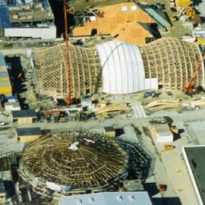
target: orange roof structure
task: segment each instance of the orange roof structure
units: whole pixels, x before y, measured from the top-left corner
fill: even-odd
[[[129,43],[133,43],[140,46],[145,44],[151,40],[152,39],[153,41],[154,37],[150,32],[148,28],[145,27],[147,26],[143,26],[143,24],[136,22],[132,22],[130,23],[124,24],[120,24],[111,34],[111,36],[118,40],[124,41]]]
[[[137,32],[141,32],[140,28],[141,30],[142,28],[142,34],[139,35],[151,36],[150,35],[152,34],[145,32],[145,29],[136,22],[144,23],[148,24],[155,23],[155,22],[150,16],[134,3],[132,2],[125,2],[127,3],[122,3],[110,6],[103,7],[99,9],[94,9],[92,10],[93,16],[89,17],[84,23],[84,26],[76,27],[73,30],[73,36],[91,36],[94,30],[95,34],[102,35],[110,34],[114,33],[118,30],[119,31],[123,31],[123,26],[125,29],[128,25],[131,30],[129,32],[128,29],[126,29],[126,34],[120,35],[123,39],[128,39],[128,38],[132,39],[133,38],[128,36],[131,35],[136,35],[133,33]],[[136,26],[137,27],[133,30],[132,26]],[[123,36],[127,36],[126,38]],[[132,42],[134,41],[130,41],[128,42]]]

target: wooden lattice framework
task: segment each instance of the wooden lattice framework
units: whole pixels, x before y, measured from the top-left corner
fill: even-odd
[[[125,151],[123,151],[117,143],[98,134],[92,133],[86,131],[80,132],[66,132],[49,134],[27,145],[24,151],[20,165],[19,174],[24,181],[31,184],[34,190],[35,190],[40,194],[50,195],[46,186],[46,182],[51,182],[60,185],[65,185],[71,187],[67,194],[83,193],[88,189],[96,191],[110,190],[110,187],[117,184],[119,185],[119,181],[125,178],[127,173],[127,167],[128,157]],[[74,142],[79,142],[78,149],[76,150],[68,149]],[[62,195],[66,195],[66,193],[62,193]]]
[[[180,40],[176,38],[169,37],[160,39],[141,47],[141,53],[144,65],[145,73],[145,78],[157,78],[159,86],[169,90],[184,90],[184,89],[195,70],[198,63],[203,59],[199,48],[197,44]],[[40,93],[51,96],[55,98],[66,98],[68,93],[68,88],[67,83],[68,79],[66,69],[66,52],[64,43],[52,47],[36,51],[35,54],[36,64],[38,68],[38,72],[40,89]],[[78,98],[88,93],[94,93],[102,88],[102,71],[98,54],[95,48],[81,48],[76,46],[70,45],[70,58],[72,89],[72,98]],[[194,81],[194,86],[204,85],[204,66],[202,63],[202,69],[200,69]]]
[[[198,63],[202,58],[201,53],[197,44],[183,41],[176,38],[172,38],[168,37],[169,38],[164,38],[160,39],[148,44],[141,48],[141,52],[145,68],[145,78],[158,78],[158,83],[164,88],[170,90],[183,90],[186,85],[194,72]],[[195,80],[195,86],[204,85],[204,70],[202,65],[202,69],[200,69]]]
[[[60,98],[65,100],[69,92],[67,84],[69,79],[67,75],[66,68],[66,49],[65,44],[59,44],[49,48],[35,51],[34,55],[36,60],[35,62],[38,69],[39,85],[40,93],[47,95],[52,96],[57,99]],[[71,84],[71,98],[79,98],[83,95],[89,93],[93,93],[101,87],[101,72],[99,60],[98,56],[94,48],[81,48],[76,46],[70,45],[70,58]]]

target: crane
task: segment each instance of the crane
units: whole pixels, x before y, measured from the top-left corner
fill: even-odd
[[[203,61],[205,60],[205,53],[202,57],[202,59],[198,62],[193,74],[192,75],[187,84],[184,88],[184,92],[187,94],[191,94],[193,91],[193,87],[194,89],[193,84],[193,82],[195,79],[197,75],[199,70],[201,69]]]
[[[64,21],[64,31],[65,35],[66,51],[66,62],[67,78],[67,96],[65,100],[65,101],[67,104],[71,104],[72,102],[72,82],[71,75],[70,62],[70,58],[69,43],[68,26],[67,9],[67,1],[65,0],[63,0],[63,5]]]

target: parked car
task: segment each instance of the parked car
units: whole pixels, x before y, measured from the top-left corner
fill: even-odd
[[[159,95],[160,94],[155,91],[145,91],[144,94],[144,98],[149,97],[158,97]]]
[[[166,124],[167,122],[164,118],[160,119],[162,118],[157,119],[159,118],[155,119],[151,119],[149,122],[149,123],[154,124]]]

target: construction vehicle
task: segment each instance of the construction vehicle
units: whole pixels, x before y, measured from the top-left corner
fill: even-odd
[[[177,21],[179,19],[177,15],[174,15],[170,18],[174,21]]]
[[[67,117],[67,113],[63,110],[55,109],[57,110],[50,110],[43,113],[46,120],[51,120],[53,117],[54,122],[55,120],[58,121],[62,120],[62,119]]]
[[[65,0],[63,2],[63,6],[64,22],[64,32],[65,36],[66,50],[66,59],[67,75],[68,76],[67,83],[68,91],[67,96],[65,100],[65,101],[67,104],[71,104],[72,102],[72,86],[71,86],[72,84],[70,64],[70,56],[69,43],[68,26],[67,9],[67,1]]]
[[[167,124],[167,121],[163,118],[155,118],[153,119],[152,119],[148,122],[151,124]]]
[[[167,150],[171,150],[175,147],[171,144],[164,144],[164,150],[169,151]]]
[[[44,112],[44,116],[48,116],[56,114],[62,115],[60,114],[65,114],[65,111],[57,109],[55,110],[51,110]]]
[[[184,92],[187,94],[192,94],[194,90],[194,87],[193,82],[196,78],[197,75],[199,71],[202,67],[202,63],[203,63],[205,59],[205,55],[203,55],[202,60],[201,60],[198,62],[193,74],[192,75],[187,84],[184,88]]]
[[[198,37],[196,41],[197,44],[203,46],[205,45],[205,38],[202,38]]]
[[[159,95],[160,94],[155,91],[145,91],[144,94],[144,98],[151,97],[158,97]]]
[[[166,191],[167,187],[167,185],[165,184],[159,184],[159,188],[160,192],[162,192]]]

